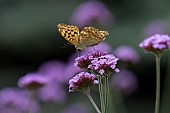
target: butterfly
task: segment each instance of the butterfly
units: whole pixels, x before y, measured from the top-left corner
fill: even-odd
[[[74,45],[77,50],[79,49],[81,50],[85,50],[86,48],[94,46],[99,44],[99,43],[104,41],[105,39],[104,37],[110,34],[106,31],[101,31],[91,26],[89,27],[85,27],[80,31],[78,27],[73,25],[63,24],[65,23],[59,23],[57,26],[59,33],[69,42]]]

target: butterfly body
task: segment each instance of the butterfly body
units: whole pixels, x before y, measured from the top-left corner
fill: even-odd
[[[85,50],[86,48],[94,46],[100,43],[101,41],[102,43],[105,39],[104,37],[110,34],[106,31],[101,31],[95,28],[90,26],[91,27],[85,27],[80,31],[79,32],[79,28],[76,26],[64,24],[58,24],[57,26],[58,30],[63,37],[69,42],[74,45],[76,49]]]

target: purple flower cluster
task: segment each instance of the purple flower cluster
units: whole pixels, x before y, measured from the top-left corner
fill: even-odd
[[[108,74],[114,72],[118,73],[119,71],[118,67],[117,69],[116,67],[116,63],[117,65],[118,58],[117,58],[111,54],[107,54],[96,58],[93,58],[91,61],[91,63],[88,67],[88,69],[94,70],[98,71],[102,76],[104,73]]]
[[[106,5],[101,2],[97,0],[93,0],[91,1],[90,1],[83,3],[79,6],[76,9],[71,19],[71,23],[75,24],[79,26],[81,28],[88,25],[93,24],[91,23],[95,22],[102,25],[109,25],[112,20],[113,20],[111,12],[109,11]]]
[[[83,55],[79,57],[76,58],[75,61],[74,65],[82,69],[87,69],[89,65],[90,65],[92,60],[95,58],[99,57],[103,55],[104,55],[108,54],[105,52],[101,52],[97,51],[96,53],[89,53],[85,55]]]
[[[50,81],[53,81],[58,83],[62,83],[66,82],[65,79],[66,78],[63,73],[65,68],[66,68],[66,64],[60,61],[55,60],[51,60],[51,61],[46,62],[41,65],[38,70],[38,73],[45,76],[46,77],[50,79]]]
[[[144,35],[146,36],[150,36],[156,34],[158,34],[167,33],[169,29],[168,26],[168,24],[164,21],[159,20],[155,20],[153,21],[147,25],[144,29]]]
[[[19,79],[18,84],[19,87],[21,88],[32,89],[36,89],[41,87],[47,84],[48,82],[47,78],[44,77],[44,76],[34,73],[29,73]]]
[[[139,62],[139,55],[137,53],[132,47],[128,46],[121,46],[116,49],[115,50],[114,52],[113,52],[115,56],[119,58],[120,61],[127,62],[135,64]]]
[[[66,93],[65,88],[64,88],[68,81],[70,79],[76,74],[80,72],[80,68],[74,66],[73,61],[68,62],[67,66],[66,63],[59,61],[55,60],[51,60],[42,64],[39,68],[37,72],[31,73],[29,73],[22,77],[18,80],[18,85],[20,88],[31,89],[37,89],[36,91],[38,95],[38,99],[42,100],[40,101],[51,102],[60,103],[64,102],[67,96]]]
[[[138,80],[137,78],[131,71],[127,70],[120,70],[122,71],[115,76],[113,76],[111,82],[112,80],[111,84],[112,88],[116,89],[123,92],[123,93],[130,94],[137,90],[139,83],[138,85]]]
[[[119,71],[118,67],[117,69],[116,67],[116,63],[117,65],[118,58],[117,58],[111,54],[107,54],[106,52],[99,52],[99,51],[95,53],[89,53],[89,54],[78,57],[75,60],[75,66],[79,66],[77,67],[88,69],[99,72],[99,74],[103,75],[104,73],[107,74],[115,72],[118,73]]]
[[[98,80],[96,80],[96,76],[93,74],[91,74],[87,72],[81,72],[75,76],[71,79],[70,78],[69,85],[69,92],[82,91],[85,93],[85,91],[88,91],[90,87],[91,87],[96,84],[98,84]]]
[[[46,62],[42,64],[39,68],[39,69],[37,73],[48,79],[49,83],[40,89],[38,91],[39,99],[46,102],[51,102],[60,103],[64,102],[64,101],[66,98],[66,93],[63,86],[66,82],[66,80],[64,80],[68,77],[66,77],[64,71],[65,73],[65,69],[67,66],[66,64],[60,61],[52,60],[47,62]]]
[[[20,90],[16,88],[5,88],[0,91],[0,113],[25,113],[27,112],[31,113],[35,113],[39,110],[39,106],[38,103],[33,100],[30,99],[30,93],[26,91]]]
[[[152,51],[150,52],[160,53],[167,49],[169,49],[170,51],[170,37],[168,35],[162,34],[163,35],[159,34],[156,34],[146,39],[139,44],[139,46],[145,50],[145,51],[149,52]]]
[[[58,84],[51,81],[51,83],[50,83],[47,85],[46,85],[40,89],[38,91],[38,96],[39,94],[38,98],[43,101],[46,102],[62,103],[64,102],[67,96],[63,86],[60,85],[62,84]]]

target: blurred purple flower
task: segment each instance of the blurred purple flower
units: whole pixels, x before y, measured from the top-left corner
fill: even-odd
[[[44,75],[52,81],[59,83],[65,83],[65,78],[62,76],[64,76],[65,68],[66,64],[60,61],[52,60],[53,61],[49,61],[43,64],[39,67],[38,73],[42,75]]]
[[[96,84],[98,84],[98,80],[96,80],[96,76],[93,74],[91,74],[87,72],[81,72],[75,76],[71,79],[69,81],[69,92],[82,91],[85,93],[87,92],[85,91],[89,91],[89,88]]]
[[[43,101],[45,101],[59,103],[63,102],[66,98],[66,92],[64,90],[63,84],[64,85],[69,81],[66,81],[66,77],[64,73],[65,73],[66,65],[66,64],[60,61],[52,60],[50,61],[49,61],[41,65],[38,71],[39,74],[45,76],[49,81],[49,83],[43,87],[38,90],[39,99]]]
[[[139,62],[139,55],[138,54],[132,47],[128,46],[122,46],[118,47],[118,48],[113,51],[115,52],[113,52],[115,56],[119,58],[119,60],[125,62],[129,62],[135,64]]]
[[[99,1],[95,0],[91,0],[81,4],[81,5],[77,7],[72,17],[71,18],[70,22],[79,26],[81,28],[85,26],[87,26],[93,23],[94,22],[95,22],[102,25],[108,25],[113,21],[113,17],[111,13],[108,9],[106,5]]]
[[[51,83],[45,86],[40,89],[39,89],[38,93],[40,101],[41,100],[47,102],[51,102],[60,103],[64,102],[64,101],[66,98],[66,93],[63,87],[63,86],[60,85],[55,83]]]
[[[44,76],[34,73],[29,73],[19,79],[18,82],[18,86],[21,88],[32,89],[36,89],[41,87],[47,84],[48,82],[47,78],[44,77]]]
[[[74,76],[76,75],[74,74],[77,74],[82,71],[84,70],[79,68],[75,66],[74,65],[74,59],[72,62],[68,63],[69,64],[65,67],[64,78],[65,80],[68,84],[69,79],[70,79]]]
[[[160,34],[167,33],[168,32],[168,28],[167,23],[163,21],[156,20],[152,22],[147,25],[144,29],[144,35],[146,36],[150,36],[156,34]]]
[[[159,53],[163,52],[164,50],[169,49],[170,51],[170,37],[168,35],[164,34],[156,34],[152,36],[147,38],[147,39],[144,40],[138,45],[146,51],[147,52],[151,52],[149,51],[156,53],[156,54]]]
[[[138,80],[134,74],[130,71],[126,70],[121,70],[121,72],[112,77],[111,84],[112,88],[114,88],[123,92],[123,93],[130,94],[137,90],[139,83],[138,85]]]
[[[79,103],[75,104],[72,104],[72,105],[68,107],[64,110],[63,111],[62,113],[88,113],[87,110],[87,108],[83,105]]]
[[[33,100],[30,99],[30,92],[24,91],[22,89],[22,91],[16,88],[6,88],[0,91],[0,113],[25,113],[27,112],[31,113],[35,113],[39,110],[39,106],[38,103]]]
[[[98,51],[103,52],[108,51],[106,52],[111,52],[112,51],[112,47],[108,44],[104,42],[99,43],[98,45],[88,48],[84,51],[81,53],[85,54],[92,53],[96,53]]]

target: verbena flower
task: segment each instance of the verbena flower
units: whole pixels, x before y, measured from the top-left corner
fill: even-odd
[[[111,84],[112,88],[116,89],[123,92],[123,93],[130,94],[137,90],[139,83],[138,85],[138,80],[136,76],[131,71],[127,70],[121,70],[121,72],[116,75],[112,77],[111,82],[112,80]]]
[[[38,73],[45,76],[46,77],[52,81],[58,83],[66,83],[65,77],[63,77],[64,75],[63,71],[64,72],[65,72],[66,64],[60,61],[54,60],[50,60],[52,61],[48,61],[42,64],[39,68],[37,73]]]
[[[77,57],[75,60],[75,61],[74,65],[83,69],[87,69],[88,66],[91,62],[91,58],[90,58],[86,55],[82,55],[84,56]]]
[[[117,65],[118,57],[117,59],[114,55],[110,54],[106,53],[108,52],[102,52],[98,51],[95,53],[90,53],[86,55],[82,55],[82,56],[76,58],[75,61],[75,66],[77,66],[81,68],[84,68],[90,70],[96,71],[100,74],[103,75],[104,73],[106,74],[110,74],[114,72],[118,73],[119,71],[118,67],[117,69],[116,67],[116,63]]]
[[[65,70],[63,74],[63,77],[66,81],[67,82],[74,76],[80,72],[84,71],[84,69],[80,69],[79,67],[74,66],[74,59],[73,61],[68,63],[65,68]],[[76,55],[77,55],[77,54],[76,53]]]
[[[121,46],[117,48],[116,48],[113,53],[114,53],[115,56],[119,58],[120,61],[127,62],[135,64],[139,62],[139,55],[138,54],[132,47],[128,46]]]
[[[85,93],[87,91],[89,91],[90,87],[91,87],[96,84],[98,84],[98,80],[97,80],[95,75],[93,74],[91,74],[87,72],[81,72],[75,76],[71,79],[69,81],[69,92],[82,91]]]
[[[117,58],[111,54],[105,54],[107,55],[103,55],[99,57],[94,58],[91,60],[91,64],[88,66],[88,70],[89,69],[97,71],[102,75],[105,73],[106,74],[110,74],[114,72],[118,73],[119,71],[118,67],[117,69],[116,67],[116,63],[117,65],[118,58]]]
[[[0,113],[27,113],[25,112],[33,113],[37,113],[38,109],[39,111],[39,106],[37,102],[33,100],[30,99],[30,93],[26,91],[20,90],[16,88],[5,88],[0,91]]]
[[[152,52],[157,53],[155,54],[162,53],[164,50],[169,49],[170,51],[170,37],[168,35],[164,34],[156,34],[146,39],[139,44],[139,46],[145,50],[147,52]]]
[[[64,90],[64,85],[69,81],[67,81],[70,76],[65,76],[66,69],[67,65],[64,63],[60,61],[55,60],[51,60],[51,61],[46,62],[42,64],[38,70],[38,72],[37,73],[42,75],[42,76],[47,78],[49,82],[48,84],[38,90],[38,95],[40,96],[38,96],[41,101],[48,102],[60,103],[64,102],[67,96],[65,91]]]
[[[81,4],[81,5],[77,7],[71,19],[71,23],[75,24],[79,26],[81,28],[85,26],[87,26],[93,23],[94,22],[95,22],[102,25],[106,25],[106,26],[110,24],[113,21],[112,14],[108,9],[106,5],[99,1],[95,0],[91,1],[89,1]]]
[[[19,79],[18,84],[19,87],[21,88],[32,89],[36,89],[41,87],[47,84],[48,82],[48,80],[44,77],[39,74],[33,73],[29,73]]]
[[[74,65],[82,69],[87,69],[89,65],[90,65],[92,60],[95,58],[99,57],[103,55],[106,55],[108,53],[104,52],[97,51],[96,53],[89,53],[76,58],[75,61]]]
[[[146,25],[146,27],[144,29],[144,36],[150,36],[156,34],[158,34],[167,33],[169,29],[168,28],[168,24],[164,21],[159,20],[155,20]]]
[[[49,102],[60,103],[64,102],[67,96],[63,86],[62,86],[59,84],[52,82],[47,85],[38,90],[39,99],[45,102]]]

